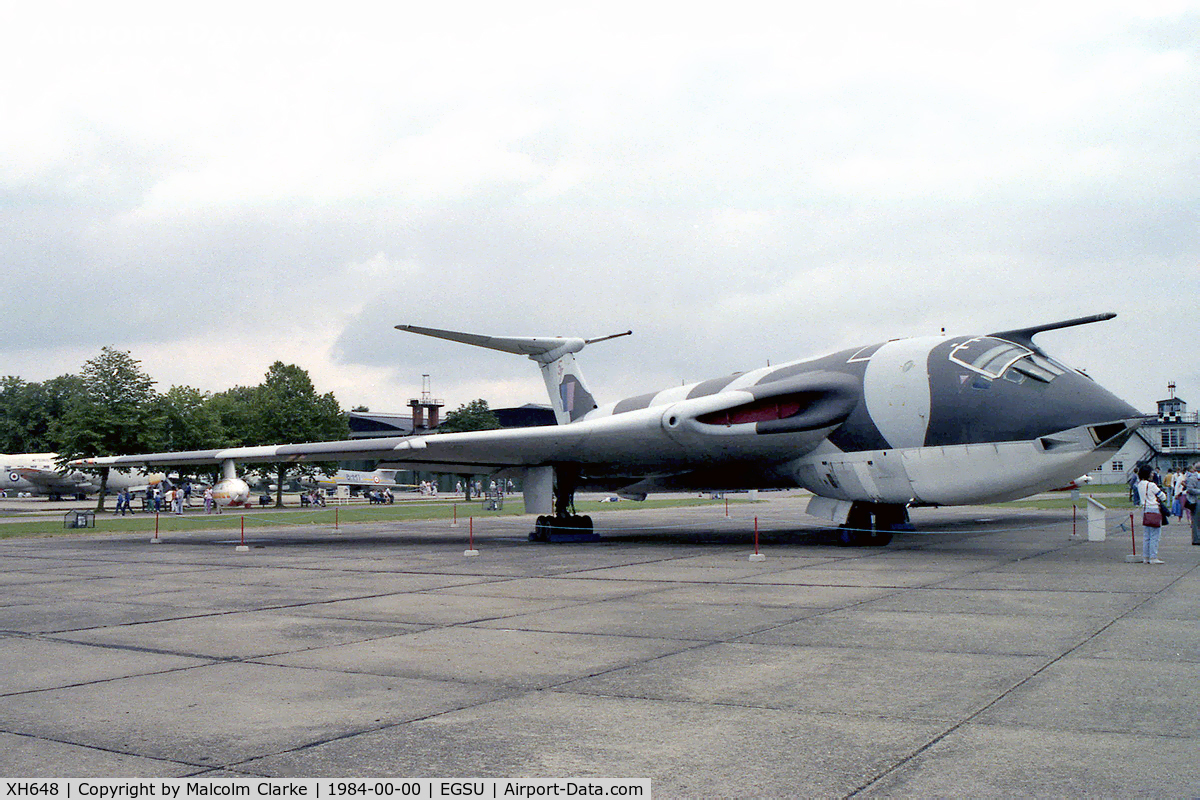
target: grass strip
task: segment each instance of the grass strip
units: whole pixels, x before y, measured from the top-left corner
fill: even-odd
[[[226,510],[223,514],[206,515],[196,509],[179,517],[170,513],[161,513],[158,518],[158,530],[163,533],[190,531],[240,529],[244,517],[247,530],[261,527],[316,526],[350,525],[364,523],[449,520],[456,514],[461,524],[471,517],[481,519],[525,515],[523,503],[517,498],[498,511],[484,511],[479,503],[455,503],[431,501],[370,506],[359,505],[328,507],[321,509],[286,509],[263,508]],[[140,513],[122,517],[106,512],[96,516],[94,529],[63,528],[63,517],[46,517],[26,522],[0,524],[0,539],[23,537],[46,537],[85,533],[112,534],[153,533],[156,522],[154,514]],[[575,504],[578,514],[703,506],[724,506],[725,501],[698,498],[653,499],[615,503],[583,502]],[[729,500],[731,505],[763,501]]]

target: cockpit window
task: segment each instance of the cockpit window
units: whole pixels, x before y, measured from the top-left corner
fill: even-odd
[[[1037,354],[1027,348],[1004,340],[988,337],[978,337],[966,341],[954,348],[948,356],[951,361],[992,379],[1004,377],[1018,383],[1027,378],[1047,384],[1067,371],[1061,365]]]
[[[1048,383],[1063,373],[1067,370],[1049,359],[1044,358],[1036,354],[1031,355],[1016,362],[1013,366],[1014,370],[1031,378]]]
[[[953,349],[949,356],[950,360],[993,379],[1001,377],[1005,371],[1020,359],[1033,354],[1029,349],[1002,340],[983,337],[968,340]]]
[[[882,342],[863,347],[853,353],[848,359],[847,363],[852,363],[868,361],[873,354],[883,346]]]

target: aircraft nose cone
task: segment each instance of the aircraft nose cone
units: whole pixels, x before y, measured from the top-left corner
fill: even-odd
[[[1141,420],[1146,416],[1086,376],[1072,371],[1058,375],[1048,382],[1031,379],[1015,381],[1004,378],[990,379],[974,374],[965,375],[948,373],[939,383],[925,445],[936,446],[973,443],[1030,440],[1085,426],[1103,426],[1119,422],[1121,427],[1097,432],[1115,434],[1123,432],[1126,423]]]
[[[1063,429],[1075,426],[1144,419],[1145,415],[1098,384],[1080,374],[1062,376],[1050,388],[1056,390],[1047,394],[1047,401],[1052,405],[1051,414],[1057,413],[1064,424]]]

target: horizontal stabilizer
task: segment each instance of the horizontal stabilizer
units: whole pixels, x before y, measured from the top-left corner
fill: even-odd
[[[539,365],[558,423],[564,424],[578,420],[597,407],[594,397],[587,389],[573,356],[587,345],[631,334],[631,331],[591,339],[546,337],[498,337],[398,324],[395,329],[529,357]]]
[[[577,352],[586,345],[622,336],[629,335],[632,331],[591,339],[552,337],[499,337],[436,329],[407,325],[396,325],[397,330],[414,333],[519,355],[524,355],[540,363],[546,363],[555,359],[546,356],[561,351],[558,355]]]

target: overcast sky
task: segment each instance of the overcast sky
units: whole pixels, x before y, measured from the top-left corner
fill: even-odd
[[[579,359],[599,401],[901,336],[989,332],[1113,310],[1116,321],[1041,335],[1039,344],[1147,411],[1170,381],[1200,411],[1200,1],[881,2],[710,4],[632,3],[221,3],[6,3],[0,42],[0,250],[3,261],[0,372],[36,381],[75,371],[106,344],[132,352],[164,390],[179,383],[210,391],[260,382],[273,360],[299,364],[344,405],[402,412],[429,372],[434,394],[453,408],[479,396],[498,406],[547,401],[535,366],[524,359],[396,332],[399,322],[498,335],[600,336],[633,328],[634,336],[590,347]]]

